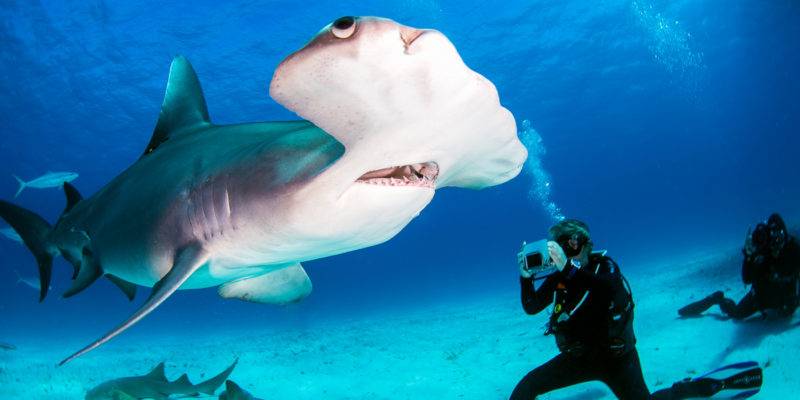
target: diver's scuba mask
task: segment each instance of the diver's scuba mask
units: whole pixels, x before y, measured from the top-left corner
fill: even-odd
[[[780,225],[773,223],[768,224],[770,240],[769,238],[769,249],[773,257],[777,257],[783,249],[786,243],[786,232]]]
[[[556,243],[562,248],[567,258],[571,258],[575,257],[580,254],[582,250],[584,245],[589,241],[585,236],[575,233],[571,235],[563,235],[556,239]]]
[[[749,238],[749,243],[746,244],[750,246],[750,252],[766,255],[770,254],[774,257],[778,256],[786,244],[787,236],[785,228],[778,222],[770,220],[769,222],[757,224]]]

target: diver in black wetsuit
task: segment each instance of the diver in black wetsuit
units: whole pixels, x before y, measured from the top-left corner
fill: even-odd
[[[744,259],[742,269],[743,283],[752,285],[750,291],[737,303],[725,297],[722,291],[717,291],[703,299],[685,306],[678,311],[679,315],[686,317],[698,315],[717,304],[723,312],[734,319],[744,319],[761,310],[762,314],[772,313],[785,317],[791,317],[800,302],[800,245],[795,237],[790,235],[784,222],[780,215],[776,213],[770,216],[766,223],[759,223],[753,231],[748,233],[743,251]]]
[[[517,385],[510,396],[511,400],[534,399],[539,395],[561,388],[589,381],[603,381],[619,399],[631,400],[652,399],[678,399],[709,396],[720,390],[720,385],[708,380],[686,380],[675,383],[671,388],[661,390],[651,395],[643,378],[633,330],[633,302],[630,290],[616,263],[603,253],[593,253],[587,225],[581,221],[568,219],[560,222],[550,228],[550,240],[548,247],[550,258],[559,271],[547,277],[536,290],[531,273],[521,264],[521,294],[523,309],[529,314],[535,314],[554,303],[546,334],[553,334],[560,352],[557,356],[528,373]],[[760,381],[760,369],[755,373]]]

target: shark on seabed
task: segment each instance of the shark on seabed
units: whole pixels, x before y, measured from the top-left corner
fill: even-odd
[[[301,263],[377,245],[393,238],[431,202],[436,192],[445,187],[480,189],[505,183],[518,175],[528,154],[518,137],[514,116],[501,103],[494,84],[464,64],[454,45],[439,31],[411,28],[387,19],[370,17],[342,17],[325,27],[306,46],[285,58],[274,72],[269,90],[272,98],[305,120],[218,125],[211,122],[197,74],[185,57],[175,57],[170,68],[165,98],[152,137],[137,161],[93,195],[86,199],[68,182],[63,183],[67,206],[54,225],[32,212],[7,201],[0,201],[0,216],[19,233],[39,264],[40,302],[47,295],[54,257],[61,255],[73,266],[73,282],[63,297],[74,296],[105,275],[132,300],[139,285],[153,288],[148,299],[125,321],[60,363],[65,363],[104,344],[141,320],[179,289],[217,287],[220,297],[267,304],[288,304],[309,296],[313,285]]]
[[[118,378],[104,382],[88,391],[84,400],[138,400],[143,399],[166,400],[174,396],[182,398],[189,397],[196,397],[202,394],[213,395],[216,391],[228,378],[237,364],[238,358],[229,367],[219,374],[205,381],[192,385],[186,373],[173,381],[169,381],[165,374],[165,363],[161,362],[146,375]]]
[[[78,173],[72,172],[48,172],[43,175],[27,182],[15,175],[13,177],[17,180],[19,187],[14,197],[18,197],[25,188],[37,188],[41,189],[48,188],[61,188],[64,183],[68,183],[78,178]]]
[[[264,399],[257,398],[242,388],[234,382],[230,380],[226,380],[226,390],[221,393],[218,400],[262,400]]]

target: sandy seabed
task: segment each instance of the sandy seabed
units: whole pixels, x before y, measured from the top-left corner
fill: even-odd
[[[118,340],[65,367],[56,368],[52,343],[19,345],[17,350],[0,352],[0,399],[82,399],[88,389],[104,381],[118,377],[144,374],[160,361],[167,360],[167,376],[173,380],[186,371],[195,383],[221,371],[237,356],[241,359],[231,378],[255,395],[265,399],[506,399],[522,375],[557,354],[553,338],[542,335],[547,313],[527,317],[521,309],[517,291],[474,299],[465,299],[453,304],[441,303],[389,315],[317,322],[311,326],[260,331],[233,328],[212,334],[152,338],[145,343]],[[695,256],[680,265],[654,265],[627,274],[636,299],[635,327],[645,379],[653,392],[685,377],[699,374],[726,363],[753,360],[765,367],[765,384],[757,399],[796,399],[800,388],[800,316],[787,320],[764,320],[759,317],[739,323],[724,318],[715,306],[703,318],[678,319],[676,309],[717,289],[725,290],[727,296],[738,300],[746,290],[739,280],[738,261],[733,257]],[[587,383],[548,394],[542,399],[612,399],[610,392],[602,383]],[[71,348],[83,344],[76,342],[62,344]]]

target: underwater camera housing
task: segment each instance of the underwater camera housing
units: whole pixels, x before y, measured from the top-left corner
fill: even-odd
[[[522,249],[517,256],[519,264],[526,270],[532,272],[534,280],[542,279],[556,272],[557,268],[551,261],[549,254],[547,238],[531,243],[523,243]]]

